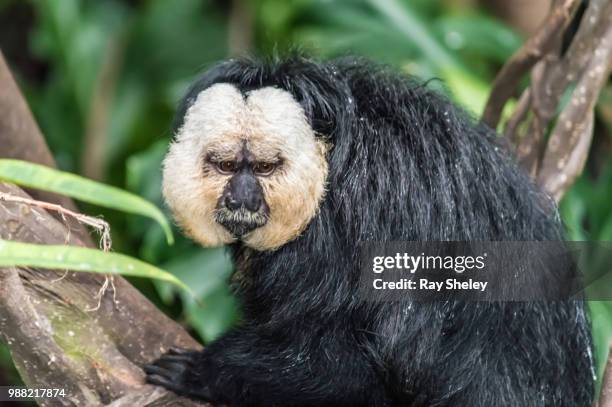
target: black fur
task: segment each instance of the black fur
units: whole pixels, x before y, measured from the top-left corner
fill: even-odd
[[[476,122],[442,96],[388,69],[357,59],[347,58],[321,63],[297,56],[283,60],[267,62],[232,60],[212,68],[194,84],[178,114],[177,127],[197,94],[215,82],[229,82],[246,91],[264,86],[276,86],[291,92],[303,107],[316,132],[334,145],[329,155],[329,189],[318,214],[301,237],[272,252],[256,252],[236,244],[232,249],[238,266],[246,277],[236,288],[244,309],[244,322],[199,353],[167,355],[148,368],[149,380],[185,394],[235,406],[591,406],[593,378],[589,325],[582,302],[439,302],[435,303],[365,302],[358,296],[359,264],[358,242],[369,241],[424,240],[557,240],[563,236],[554,205],[518,170],[510,154],[498,142],[494,131]]]

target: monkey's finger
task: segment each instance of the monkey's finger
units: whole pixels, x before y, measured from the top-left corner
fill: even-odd
[[[148,375],[154,374],[158,374],[166,376],[168,376],[171,372],[165,368],[156,365],[150,364],[151,365],[147,365],[143,366],[143,368],[144,372]]]
[[[152,364],[158,364],[158,362],[165,362],[182,363],[186,363],[191,361],[192,360],[192,356],[188,354],[167,354],[163,355]]]
[[[192,351],[182,348],[173,346],[171,347],[170,347],[167,353],[169,355],[183,355],[191,353]]]
[[[185,362],[181,360],[174,360],[160,359],[155,362],[144,367],[145,372],[149,370],[155,373],[159,373],[163,371],[168,375],[172,375],[177,376],[183,374],[187,369]]]
[[[186,392],[191,396],[197,397],[206,401],[212,402],[214,401],[208,386],[204,386],[195,390],[186,388],[182,382],[173,381],[163,374],[162,375],[156,374],[152,374],[146,376],[146,382],[153,385],[160,386],[183,395]]]
[[[174,382],[163,376],[155,374],[151,375],[147,375],[146,382],[153,385],[161,386],[168,389],[173,391],[180,392],[185,388],[179,383]]]

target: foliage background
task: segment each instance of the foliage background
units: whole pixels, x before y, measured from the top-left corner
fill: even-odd
[[[324,57],[353,53],[394,65],[423,79],[440,78],[431,84],[441,88],[476,115],[480,113],[491,82],[498,69],[531,31],[547,8],[547,1],[441,0],[159,0],[27,0],[0,0],[0,47],[10,63],[61,169],[81,174],[133,191],[162,206],[160,163],[171,136],[170,127],[175,105],[194,76],[213,62],[233,54],[278,52],[297,46]],[[83,212],[103,215],[112,224],[114,251],[135,255],[172,272],[192,287],[204,306],[166,284],[133,279],[133,283],[170,316],[182,322],[204,342],[214,339],[239,318],[237,307],[224,281],[233,268],[223,249],[201,249],[181,236],[173,247],[167,247],[161,229],[148,220],[82,205]],[[596,132],[586,172],[562,201],[561,212],[572,240],[612,240],[612,89],[609,83],[598,104]],[[608,340],[612,339],[612,304],[593,301],[591,309],[600,372],[606,356]],[[0,345],[0,385],[19,382],[5,348]],[[516,10],[509,9],[507,3],[515,3]]]

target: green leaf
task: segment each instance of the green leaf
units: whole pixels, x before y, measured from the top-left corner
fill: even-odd
[[[426,22],[405,3],[400,3],[396,0],[368,0],[371,5],[393,25],[398,31],[404,35],[405,39],[416,45],[427,59],[437,67],[442,77],[446,82],[453,96],[474,113],[480,112],[484,106],[488,90],[488,85],[472,74],[463,64],[433,33],[427,26]]]
[[[489,87],[483,82],[460,69],[442,68],[440,70],[454,98],[470,111],[473,113],[482,112],[486,103],[489,91]]]
[[[587,207],[584,199],[585,195],[584,180],[579,179],[565,195],[559,205],[559,210],[567,231],[568,239],[576,241],[585,241],[589,239],[588,233],[584,229],[583,225],[587,214]]]
[[[172,245],[174,240],[169,222],[161,211],[153,204],[138,196],[115,187],[106,185],[69,173],[64,172],[44,166],[18,160],[0,159],[0,180],[10,182],[18,185],[52,192],[64,195],[93,204],[149,217],[157,221],[165,231],[167,242]]]
[[[438,40],[427,27],[426,22],[404,3],[400,4],[397,0],[369,0],[370,4],[405,36],[407,40],[417,45],[426,56],[434,63],[438,66],[445,67],[456,70],[459,69],[467,72],[455,55],[446,48]]]
[[[210,248],[206,249],[194,247],[176,256],[168,262],[164,263],[162,267],[183,281],[193,290],[195,297],[189,297],[183,292],[179,293],[186,319],[190,324],[202,337],[207,342],[213,340],[224,332],[236,322],[239,314],[239,309],[237,301],[232,295],[228,286],[228,280],[233,268],[231,261],[226,248]],[[174,287],[158,282],[154,282],[161,297],[169,303],[174,299]]]
[[[599,394],[602,379],[609,350],[609,345],[612,338],[612,326],[609,321],[612,319],[612,302],[608,301],[588,301],[592,327],[595,355],[597,379],[596,384],[596,394]]]
[[[519,48],[523,42],[521,38],[510,29],[500,22],[487,16],[479,15],[444,15],[437,19],[434,26],[440,37],[448,49],[460,51],[469,51],[469,56],[478,56],[486,61],[495,61],[499,63],[505,62],[515,50]]]
[[[176,257],[168,262],[164,263],[162,267],[185,282],[194,292],[197,298],[204,298],[209,295],[219,287],[226,284],[233,269],[231,259],[225,247],[217,248],[196,248],[188,251],[184,254]]]
[[[175,276],[154,266],[123,254],[103,252],[99,250],[75,246],[61,245],[41,245],[9,241],[0,239],[0,267],[36,267],[50,269],[65,269],[75,271],[116,274],[128,276],[151,278],[168,282],[182,288],[193,295],[191,289]]]
[[[223,285],[206,297],[201,306],[190,300],[186,305],[186,315],[190,325],[194,327],[203,338],[206,343],[211,342],[229,329],[239,318],[239,307],[237,301],[230,291],[227,285]]]

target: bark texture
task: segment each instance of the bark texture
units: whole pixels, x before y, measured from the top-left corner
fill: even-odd
[[[519,161],[540,185],[558,202],[583,170],[592,140],[594,120],[594,108],[600,93],[609,77],[612,60],[612,0],[591,0],[587,3],[579,0],[554,0],[548,17],[537,31],[506,63],[496,78],[482,117],[483,121],[495,129],[500,123],[503,110],[510,98],[517,96],[517,106],[504,126],[504,134],[515,148]],[[530,83],[521,93],[518,87],[526,75],[530,77]]]
[[[40,405],[95,406],[194,406],[198,404],[143,382],[144,376],[140,366],[153,360],[172,346],[196,349],[201,347],[183,328],[167,317],[125,280],[119,276],[114,277],[115,293],[110,286],[102,297],[99,308],[94,311],[99,301],[97,296],[106,278],[101,275],[26,268],[0,269],[0,334],[9,347],[13,358],[24,381],[29,387],[64,388],[69,396],[63,399],[40,400]],[[0,157],[21,159],[53,167],[55,163],[24,99],[0,53]],[[16,202],[0,201],[0,238],[30,243],[61,244],[92,246],[92,240],[81,225],[51,215],[43,209]],[[67,208],[75,209],[74,203],[68,198],[32,190],[31,195],[37,199],[59,204]],[[0,183],[0,192],[28,198],[28,193],[13,185]]]

